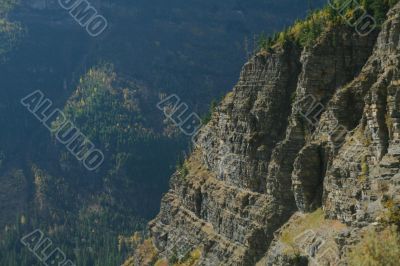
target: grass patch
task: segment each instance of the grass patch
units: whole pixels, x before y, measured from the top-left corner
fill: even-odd
[[[318,209],[311,213],[306,214],[292,218],[290,222],[284,227],[280,234],[279,241],[287,247],[284,251],[286,255],[292,255],[295,257],[300,258],[301,253],[298,246],[299,243],[295,242],[310,230],[314,233],[322,232],[322,234],[328,236],[344,229],[346,226],[340,222],[336,220],[331,220],[325,219],[324,213],[322,209]]]
[[[294,239],[302,233],[310,229],[320,227],[323,222],[325,221],[324,216],[323,210],[322,209],[318,209],[312,213],[304,215],[306,216],[304,217],[299,219],[297,223],[296,222],[293,224],[284,229],[281,235],[280,241],[290,246],[294,246]]]
[[[137,249],[135,254],[139,257],[139,261],[141,261],[142,265],[154,265],[157,261],[158,252],[153,243],[151,239],[147,239],[145,240],[144,240],[143,244],[139,245]],[[134,264],[134,259],[135,258],[131,257],[122,265],[125,266],[133,266]]]
[[[201,257],[201,252],[200,248],[196,248],[196,249],[187,254],[184,258],[177,263],[173,264],[175,266],[193,266],[198,265],[198,263]]]
[[[373,230],[368,231],[363,237],[360,243],[353,247],[349,253],[349,265],[352,266],[368,265],[369,266],[395,266],[399,265],[400,251],[400,236],[396,226],[391,226],[380,232]]]
[[[160,259],[153,265],[156,266],[169,266],[168,263],[169,262],[165,259]]]

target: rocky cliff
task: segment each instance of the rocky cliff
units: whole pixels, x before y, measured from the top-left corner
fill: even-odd
[[[302,49],[297,45],[289,42],[268,52],[257,54],[244,66],[238,83],[222,102],[214,113],[211,120],[200,132],[192,155],[171,179],[171,189],[163,198],[160,213],[149,225],[153,255],[151,259],[144,260],[143,249],[138,248],[135,264],[150,265],[167,261],[190,260],[198,265],[328,265],[347,264],[348,250],[362,238],[362,233],[371,227],[381,227],[387,224],[399,203],[400,159],[400,3],[389,12],[387,20],[380,29],[366,36],[360,36],[347,26],[334,26],[326,29],[314,46]],[[193,258],[193,251],[199,251],[200,255]]]

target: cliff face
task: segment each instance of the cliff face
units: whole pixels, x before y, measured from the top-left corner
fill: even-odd
[[[357,79],[337,92],[322,120],[321,126],[331,127],[328,115],[332,115],[344,123],[358,122],[349,125],[351,131],[343,147],[339,150],[326,174],[325,188],[323,197],[325,209],[329,217],[338,218],[352,225],[368,223],[378,218],[382,200],[397,200],[399,171],[400,142],[399,135],[399,108],[400,100],[399,51],[400,21],[399,12],[400,8],[398,4],[389,14],[389,19],[384,25],[373,53]],[[349,121],[348,115],[351,110],[357,120]],[[318,139],[323,135],[319,132]]]
[[[399,69],[400,5],[396,5],[390,12],[380,32],[361,37],[345,26],[330,28],[321,36],[316,45],[302,51],[295,45],[288,44],[272,53],[256,55],[244,66],[238,84],[225,98],[215,112],[210,123],[203,128],[197,139],[195,150],[182,169],[172,177],[170,190],[164,197],[159,215],[149,224],[152,240],[160,258],[180,257],[196,249],[202,250],[199,265],[264,265],[290,265],[306,263],[319,258],[324,249],[320,249],[321,243],[329,243],[334,255],[330,260],[346,260],[348,246],[358,241],[363,230],[384,221],[388,202],[398,204],[400,156],[400,82]],[[313,234],[296,253],[305,259],[293,261],[294,255],[286,250],[301,231],[290,238],[288,231],[303,224]],[[307,223],[313,212],[322,206],[323,214],[316,223]],[[143,261],[137,260],[137,265],[143,265]]]

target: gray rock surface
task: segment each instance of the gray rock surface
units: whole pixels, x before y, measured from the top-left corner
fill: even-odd
[[[391,12],[379,35],[375,32],[365,37],[360,37],[347,27],[332,28],[325,32],[316,45],[301,51],[296,45],[290,44],[275,50],[273,54],[258,54],[244,66],[238,84],[225,98],[197,138],[195,151],[185,164],[188,174],[178,171],[171,180],[171,190],[164,196],[160,213],[149,225],[152,239],[162,257],[170,258],[176,252],[184,254],[197,248],[202,250],[200,265],[256,265],[310,265],[322,256],[326,264],[334,257],[344,265],[347,247],[359,240],[360,232],[384,219],[385,202],[400,202],[400,78],[399,74],[400,36],[400,3]],[[299,222],[295,218],[302,212],[311,212],[321,207],[327,220],[324,224],[341,225],[334,230],[314,230],[315,235],[306,241],[298,256],[286,255],[280,232]],[[328,249],[332,257],[325,256]]]

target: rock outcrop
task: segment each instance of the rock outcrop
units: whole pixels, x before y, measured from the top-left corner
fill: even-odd
[[[380,32],[375,31],[367,36],[359,36],[346,26],[339,26],[327,29],[314,46],[301,50],[297,45],[288,43],[272,52],[256,55],[244,66],[238,84],[225,98],[197,137],[194,152],[181,169],[172,177],[170,190],[164,197],[159,215],[149,225],[151,237],[160,257],[168,258],[185,255],[195,249],[201,249],[200,265],[306,265],[323,259],[325,263],[335,263],[340,259],[345,265],[347,247],[358,240],[363,230],[384,220],[389,205],[396,206],[400,201],[400,73],[400,3],[390,11]],[[295,252],[288,250],[289,244],[303,238],[302,247]],[[306,231],[292,235],[301,228]],[[329,250],[331,257],[325,256]]]

